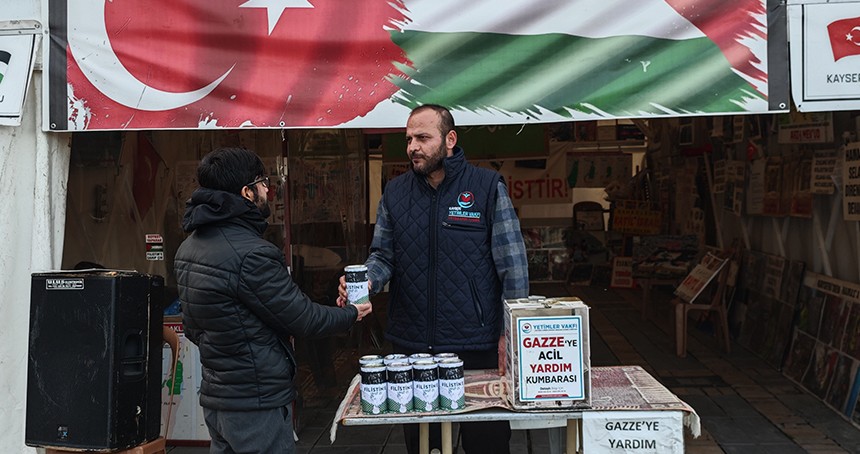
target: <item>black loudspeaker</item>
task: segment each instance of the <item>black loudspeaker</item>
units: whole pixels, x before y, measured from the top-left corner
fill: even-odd
[[[88,271],[35,273],[31,275],[31,288],[25,442],[27,446],[105,452],[127,448],[151,441],[159,436],[160,424],[162,365],[162,333],[164,282],[162,277],[129,271],[89,270]]]

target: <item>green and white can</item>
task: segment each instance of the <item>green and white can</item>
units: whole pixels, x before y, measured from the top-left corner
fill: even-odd
[[[413,410],[413,398],[414,394],[413,385],[413,372],[412,365],[404,361],[402,362],[395,362],[386,366],[388,383],[387,386],[387,407],[389,412],[394,413],[407,413]]]
[[[444,410],[462,410],[465,406],[465,389],[463,360],[450,358],[438,361],[439,387],[439,398],[440,402],[439,407]]]
[[[413,399],[415,411],[434,411],[439,409],[439,397],[438,368],[436,362],[431,359],[420,359],[412,363],[413,371],[414,395]]]
[[[372,365],[373,364],[384,365],[384,358],[380,355],[376,355],[370,354],[372,355],[365,355],[359,358],[359,365],[362,366]]]
[[[362,304],[370,302],[369,295],[367,272],[367,267],[364,265],[349,265],[344,268],[347,297],[347,301],[351,304]]]
[[[386,368],[382,363],[363,365],[360,368],[361,382],[360,388],[361,392],[361,399],[360,403],[362,411],[367,414],[379,414],[384,413],[387,409],[387,393]]]
[[[408,363],[408,358],[405,354],[393,353],[384,356],[383,360],[385,365],[387,366],[396,362],[404,362]]]
[[[434,356],[428,353],[415,353],[410,355],[409,355],[408,359],[411,364],[413,364],[417,361],[422,360],[432,360]]]

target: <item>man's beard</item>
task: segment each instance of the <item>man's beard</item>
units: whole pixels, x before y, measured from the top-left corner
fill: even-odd
[[[446,155],[446,150],[444,142],[436,151],[435,153],[429,156],[425,154],[425,164],[421,170],[413,165],[413,170],[418,174],[426,177],[430,175],[434,172],[443,168],[444,163],[443,162]]]
[[[254,203],[257,207],[262,215],[264,219],[268,219],[271,215],[271,211],[268,203],[263,201],[261,197],[256,193],[254,195]]]

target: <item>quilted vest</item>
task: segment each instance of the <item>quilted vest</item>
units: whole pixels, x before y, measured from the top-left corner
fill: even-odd
[[[392,343],[412,349],[435,352],[448,351],[484,350],[496,347],[502,323],[502,292],[491,251],[492,217],[494,212],[497,186],[502,176],[492,170],[479,168],[466,162],[462,149],[456,147],[453,155],[444,161],[446,177],[436,190],[430,186],[425,177],[409,172],[394,179],[386,186],[383,198],[392,220],[394,263],[390,287],[389,320],[385,335]]]

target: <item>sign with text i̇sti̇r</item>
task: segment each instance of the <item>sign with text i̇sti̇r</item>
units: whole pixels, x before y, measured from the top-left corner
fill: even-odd
[[[682,454],[684,450],[683,425],[683,414],[679,411],[648,411],[636,412],[614,411],[588,411],[583,413],[583,451],[591,454],[602,453],[653,453]]]
[[[520,401],[563,400],[582,399],[585,393],[583,376],[582,323],[582,316],[567,316],[563,317],[520,317],[517,321],[519,357],[519,397]]]

